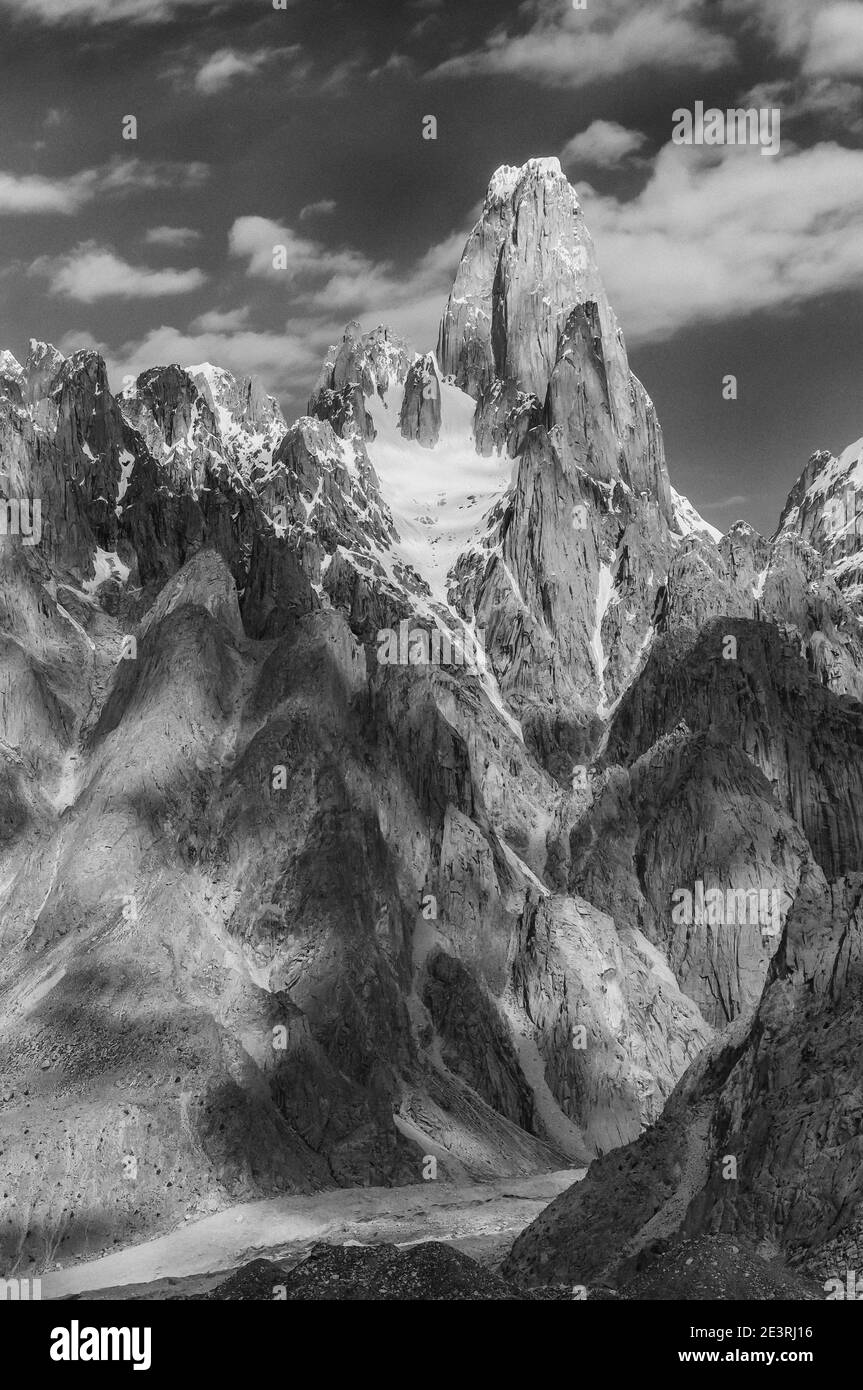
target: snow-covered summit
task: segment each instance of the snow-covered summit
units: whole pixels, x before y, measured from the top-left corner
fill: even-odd
[[[863,439],[859,439],[836,456],[823,450],[813,454],[789,495],[777,529],[777,538],[794,535],[799,536],[821,554],[827,571],[855,604],[863,597]]]
[[[494,171],[489,182],[486,201],[491,204],[511,195],[521,180],[533,176],[556,179],[565,178],[558,157],[536,157],[526,161],[522,166],[501,165]]]
[[[13,380],[19,384],[23,383],[25,379],[25,375],[23,367],[9,350],[3,349],[0,353],[0,375],[4,376]]]
[[[288,428],[281,409],[275,398],[266,393],[257,378],[251,376],[239,379],[229,372],[210,363],[202,363],[185,368],[214,414],[224,450],[242,474],[247,475],[253,468],[266,468]]]
[[[671,492],[675,529],[684,537],[694,534],[704,534],[717,543],[722,539],[722,532],[702,518],[690,501],[671,487]]]

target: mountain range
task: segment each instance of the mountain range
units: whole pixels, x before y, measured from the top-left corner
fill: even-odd
[[[839,1275],[861,1258],[863,1099],[853,1045],[860,1014],[863,871],[863,547],[859,517],[863,441],[807,462],[769,539],[741,521],[720,535],[671,484],[657,411],[630,364],[577,197],[554,158],[496,170],[458,266],[433,351],[417,352],[387,328],[348,324],[313,385],[306,414],[290,425],[259,383],[208,364],[155,366],[115,395],[100,355],[32,341],[26,363],[0,354],[0,491],[6,499],[0,594],[0,1259],[8,1272],[38,1272],[128,1245],[253,1197],[447,1181],[456,1183],[588,1167],[518,1238],[503,1271],[518,1286],[614,1284],[681,1239],[735,1235],[818,1276]],[[674,912],[680,894],[736,910]],[[778,904],[773,928],[758,915],[762,894]]]

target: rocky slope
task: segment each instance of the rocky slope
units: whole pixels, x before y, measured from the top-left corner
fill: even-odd
[[[847,447],[837,458],[828,451],[820,451],[813,455],[790,493],[780,518],[778,534],[800,537],[821,555],[827,572],[850,601],[858,607],[863,587],[863,573],[859,556],[863,537],[863,508],[861,504],[861,487],[863,483],[863,438]]]
[[[437,351],[417,353],[387,329],[350,325],[327,355],[304,416],[289,426],[259,385],[206,364],[156,366],[115,397],[100,357],[33,343],[25,366],[0,356],[0,488],[11,502],[41,500],[40,533],[10,526],[2,541],[0,733],[0,1159],[5,1173],[0,1252],[9,1272],[94,1254],[256,1195],[555,1171],[633,1143],[648,1123],[667,1124],[731,1029],[754,1031],[810,889],[861,872],[861,633],[852,595],[808,537],[783,530],[769,543],[740,525],[722,539],[670,485],[659,425],[605,295],[577,197],[553,159],[496,172],[443,312]],[[675,921],[674,896],[696,885],[771,906],[766,920]]]
[[[861,858],[858,784],[863,764],[860,694],[859,533],[845,504],[855,486],[860,444],[835,457],[815,454],[792,491],[772,542],[739,522],[715,549],[699,538],[679,554],[669,574],[659,631],[646,666],[619,705],[600,760],[595,810],[579,828],[568,863],[571,883],[600,907],[622,884],[650,938],[662,945],[682,986],[716,1025],[727,1024],[688,1070],[667,1103],[660,1121],[633,1143],[593,1163],[585,1183],[556,1199],[516,1241],[504,1273],[525,1285],[573,1278],[641,1298],[666,1285],[668,1266],[699,1264],[688,1243],[719,1234],[756,1242],[759,1256],[799,1265],[819,1291],[846,1284],[862,1253],[860,1071],[851,1041],[859,1029]],[[748,931],[672,925],[671,886],[694,878],[721,884],[732,866],[716,859],[729,851],[751,865],[758,862],[757,838],[772,835],[771,879],[781,884],[783,928],[760,955]],[[693,800],[692,772],[682,780],[690,814],[700,804],[701,837],[693,844],[676,809],[681,767],[694,743],[699,747],[696,784],[709,782],[708,798]],[[735,765],[750,784],[743,817],[724,806],[722,827],[713,820]],[[673,769],[673,782],[640,802],[646,768]],[[735,883],[752,872],[738,861]]]
[[[860,1187],[860,1072],[847,1041],[860,1026],[860,874],[827,885],[819,869],[812,868],[794,905],[754,1017],[721,1036],[687,1073],[672,1096],[659,1123],[636,1142],[593,1163],[585,1182],[554,1201],[517,1241],[506,1266],[507,1275],[530,1283],[577,1277],[584,1281],[626,1278],[639,1256],[652,1253],[653,1242],[708,1233],[740,1234],[760,1242],[765,1254],[782,1252],[820,1278],[842,1277],[858,1258],[861,1246]]]

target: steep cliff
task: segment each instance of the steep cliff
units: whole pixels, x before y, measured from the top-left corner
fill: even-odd
[[[666,1125],[731,1045],[748,1048],[814,889],[861,872],[860,620],[828,557],[786,526],[771,543],[740,525],[722,539],[669,484],[660,428],[604,293],[578,199],[553,159],[495,173],[442,316],[437,352],[416,353],[388,329],[351,323],[327,355],[304,416],[288,426],[262,386],[209,365],[156,365],[115,397],[100,357],[33,343],[26,366],[0,356],[0,485],[7,501],[40,500],[40,527],[3,536],[0,620],[0,1154],[14,1194],[0,1236],[5,1267],[64,1259],[136,1238],[248,1195],[433,1179],[512,1175],[581,1164]],[[769,918],[675,921],[674,898],[699,884],[745,905],[766,895]],[[715,1193],[697,1209],[706,1230],[720,1204]],[[586,1194],[610,1168],[594,1164]]]

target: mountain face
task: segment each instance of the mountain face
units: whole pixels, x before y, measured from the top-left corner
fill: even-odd
[[[576,466],[598,482],[620,480],[635,493],[647,492],[659,503],[666,520],[671,520],[671,501],[660,432],[653,407],[641,384],[630,374],[622,334],[599,277],[594,250],[576,194],[564,176],[556,159],[531,160],[521,169],[504,165],[491,180],[481,218],[468,240],[440,326],[438,349],[441,370],[478,401],[478,417],[500,416],[505,402],[534,398],[564,466]]]
[[[856,873],[828,884],[817,868],[806,873],[754,1016],[718,1038],[678,1084],[659,1123],[634,1143],[595,1162],[584,1181],[557,1198],[518,1240],[506,1265],[506,1275],[528,1285],[578,1277],[584,1283],[621,1280],[649,1255],[681,1238],[720,1233],[745,1237],[769,1256],[781,1252],[820,1279],[841,1278],[856,1265],[863,1240],[861,1218],[859,1066],[848,1043],[860,1025],[861,876]]]
[[[596,829],[581,825],[569,881],[599,907],[623,890],[662,946],[684,991],[718,1030],[669,1097],[660,1120],[636,1140],[592,1163],[587,1178],[556,1199],[516,1241],[503,1272],[526,1288],[562,1280],[627,1289],[635,1271],[657,1269],[703,1237],[732,1236],[768,1260],[783,1257],[827,1289],[840,1287],[863,1252],[863,1193],[860,1182],[859,1070],[850,1041],[859,1031],[861,887],[859,788],[863,726],[859,605],[858,442],[836,458],[825,451],[812,457],[790,494],[772,542],[738,522],[715,548],[697,537],[679,553],[669,574],[660,636],[611,723],[602,760],[608,764]],[[731,851],[736,883],[769,858],[756,844],[765,832],[772,840],[769,876],[777,883],[783,930],[756,947],[748,933],[709,923],[675,929],[664,910],[670,886],[703,872],[707,857]],[[731,781],[735,765],[744,779],[721,829],[714,821],[716,779]],[[677,813],[682,786],[689,806],[699,796],[703,846],[694,845]],[[658,766],[672,780],[642,803],[645,770]],[[697,742],[697,775],[685,762]],[[620,762],[629,763],[622,796]],[[733,637],[733,660],[723,659]]]
[[[863,487],[863,438],[844,450],[837,459],[826,450],[814,454],[790,493],[780,519],[778,532],[779,536],[800,537],[821,555],[827,572],[850,602],[859,609],[863,580],[859,555],[863,538],[863,507],[860,494]]]
[[[476,399],[474,433],[482,452],[505,452],[514,458],[513,486],[492,517],[488,533],[458,564],[460,586],[482,625],[503,695],[519,715],[527,742],[558,779],[593,746],[595,713],[605,714],[631,678],[651,635],[654,609],[661,582],[684,528],[672,503],[661,432],[651,400],[629,369],[623,338],[604,291],[578,199],[555,160],[532,160],[521,169],[503,167],[492,179],[480,220],[469,237],[441,323],[437,350],[442,371]]]
[[[655,408],[629,366],[576,195],[553,159],[495,173],[443,310],[436,351],[417,352],[386,328],[348,324],[313,385],[306,415],[289,425],[259,384],[208,364],[155,366],[115,397],[99,355],[32,342],[26,365],[0,355],[0,486],[7,500],[0,613],[0,1150],[10,1195],[0,1232],[5,1267],[42,1268],[146,1236],[249,1196],[430,1181],[508,1176],[591,1164],[588,1180],[553,1203],[512,1254],[514,1275],[530,1282],[583,1267],[589,1231],[621,1152],[639,1173],[661,1141],[671,1184],[688,1144],[705,1178],[668,1208],[695,1234],[752,1220],[781,1245],[842,1240],[856,1219],[850,1176],[837,1206],[818,1161],[788,1156],[788,1125],[815,1126],[800,1079],[808,1045],[825,1058],[853,1021],[855,882],[863,855],[863,640],[853,584],[817,510],[817,477],[804,473],[772,541],[739,523],[723,538],[671,487]],[[709,1159],[732,1130],[743,1176],[737,1200],[711,1183]],[[841,1146],[853,1145],[846,1103],[819,1096],[815,1110]],[[613,1231],[620,1250],[650,1221],[648,1184],[642,1202]],[[843,1021],[828,1047],[820,1014],[840,991]],[[794,1107],[762,1094],[769,1068],[778,1067]],[[785,1221],[794,1184],[805,1189],[804,1215]]]

